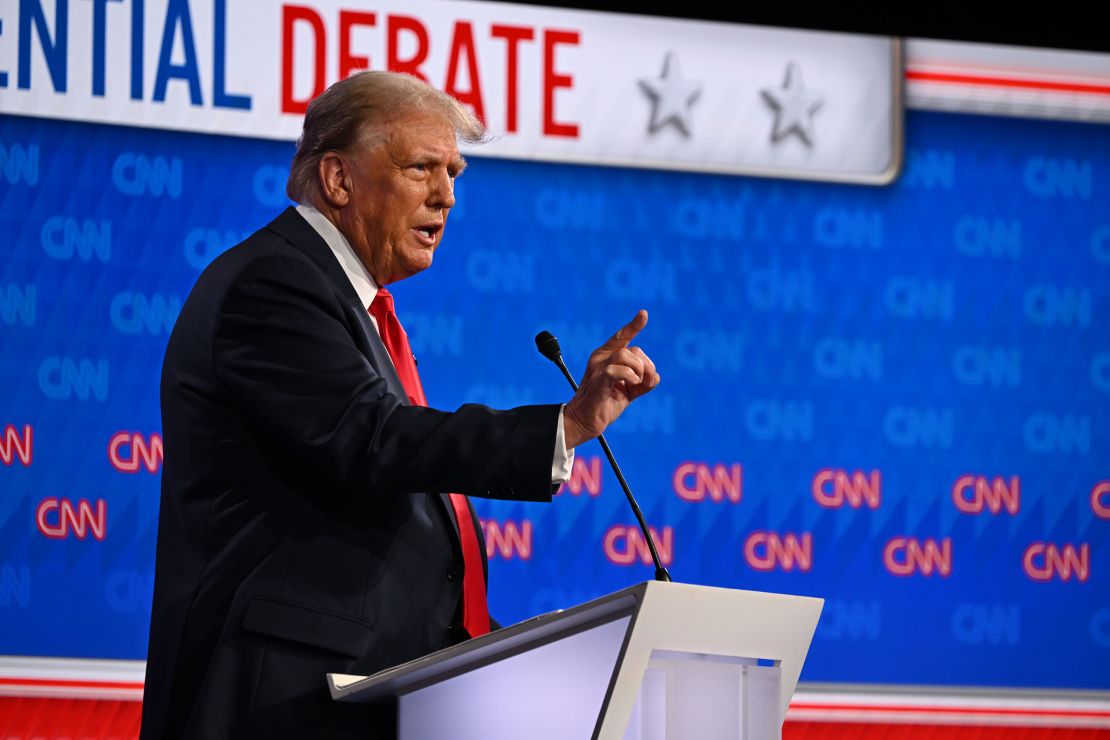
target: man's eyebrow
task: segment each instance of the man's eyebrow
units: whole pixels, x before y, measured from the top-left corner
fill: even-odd
[[[456,173],[460,173],[467,168],[468,164],[467,160],[461,155],[447,159],[437,153],[428,152],[418,154],[412,157],[410,161],[420,164],[432,166],[437,166],[442,165],[456,168]]]

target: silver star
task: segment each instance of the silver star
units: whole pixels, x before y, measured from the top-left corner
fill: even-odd
[[[787,67],[784,83],[781,88],[766,88],[761,91],[765,101],[774,109],[776,116],[771,140],[776,143],[792,133],[796,133],[806,145],[812,147],[814,138],[813,115],[820,107],[823,101],[821,93],[804,89],[801,74],[797,64],[790,62]]]
[[[691,126],[690,122],[691,106],[701,94],[701,85],[693,80],[682,78],[677,57],[668,52],[665,59],[661,76],[657,78],[639,80],[640,87],[652,100],[653,108],[648,130],[653,134],[669,124],[673,124],[685,137],[691,136]]]

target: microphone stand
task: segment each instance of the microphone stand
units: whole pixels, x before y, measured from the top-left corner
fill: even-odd
[[[655,543],[641,511],[622,473],[608,444],[603,435],[598,435],[598,440],[606,457],[614,472],[643,533],[655,567],[655,580],[667,582],[672,580],[668,571],[662,564],[659,558]],[[565,364],[557,339],[546,330],[536,336],[536,343],[540,352],[558,367],[572,388],[577,392],[578,386]]]

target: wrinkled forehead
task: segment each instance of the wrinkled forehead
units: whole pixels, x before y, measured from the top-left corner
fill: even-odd
[[[385,147],[392,152],[409,154],[422,153],[447,160],[462,159],[458,149],[459,133],[450,118],[434,110],[423,110],[417,109],[393,115],[376,122],[367,122],[364,126],[359,142],[360,149],[369,150]]]
[[[428,139],[434,137],[443,141],[450,141],[457,146],[461,133],[449,114],[434,107],[411,107],[395,111],[378,112],[365,118],[361,126],[361,138],[368,144],[372,138],[381,141],[400,140],[410,133]]]

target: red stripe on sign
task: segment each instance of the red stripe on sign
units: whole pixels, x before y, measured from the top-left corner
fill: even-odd
[[[842,711],[861,712],[882,712],[948,714],[1012,716],[1016,715],[1103,718],[1110,718],[1110,711],[1060,709],[965,707],[949,707],[889,705],[805,704],[791,703],[788,708],[798,710]]]
[[[0,697],[0,738],[32,738],[53,739],[60,738],[108,740],[133,740],[138,736],[141,722],[141,703],[137,701],[107,701],[76,699],[57,699],[10,697]]]
[[[1110,85],[1055,81],[1021,79],[964,74],[930,72],[908,69],[905,75],[907,80],[929,82],[1017,88],[1063,92],[1099,94],[1110,95]]]
[[[1098,728],[1065,728],[1034,726],[1004,726],[912,723],[811,721],[792,722],[788,719],[783,726],[783,740],[842,740],[846,738],[853,740],[1106,740],[1106,730]]]
[[[76,688],[123,689],[144,689],[144,681],[101,681],[56,679],[24,678],[0,677],[0,686],[6,685],[13,686],[30,686]]]

